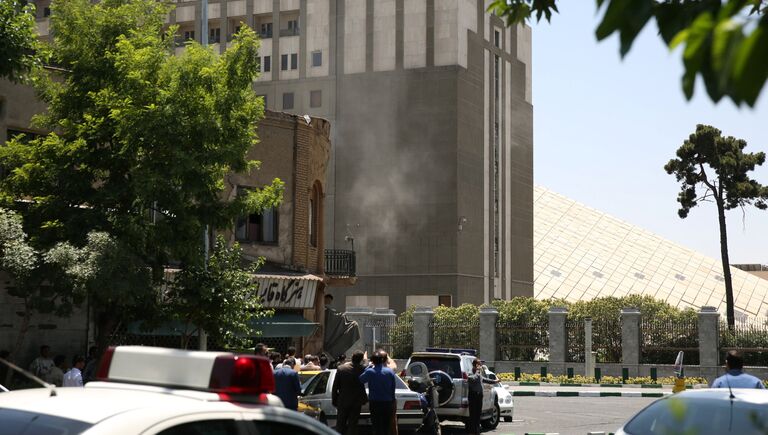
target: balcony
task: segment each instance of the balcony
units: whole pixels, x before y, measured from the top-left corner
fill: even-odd
[[[353,285],[356,281],[356,262],[355,251],[351,250],[329,249],[325,249],[325,274],[329,279],[329,285],[334,286],[346,286]]]
[[[294,28],[286,28],[280,29],[279,33],[280,37],[285,37],[296,36],[300,35],[300,31],[298,27]]]

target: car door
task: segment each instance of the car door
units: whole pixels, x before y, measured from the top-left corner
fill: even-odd
[[[482,382],[483,392],[483,405],[482,407],[483,413],[490,412],[494,405],[494,397],[493,384]],[[487,372],[481,367],[481,374],[485,380],[489,380]]]
[[[302,402],[307,405],[310,409],[304,413],[313,414],[312,417],[321,418],[320,414],[329,415],[329,412],[335,415],[335,410],[332,406],[331,401],[329,380],[331,372],[327,371],[318,374],[311,380],[304,392]]]

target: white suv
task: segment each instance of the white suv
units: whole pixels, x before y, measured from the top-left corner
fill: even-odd
[[[412,354],[405,366],[402,376],[406,374],[408,367],[413,363],[419,362],[426,365],[430,376],[437,387],[438,393],[436,412],[440,420],[451,420],[467,422],[469,415],[467,378],[471,374],[472,363],[475,358],[475,351],[466,349],[442,349],[430,348],[423,352],[416,352]],[[481,418],[481,423],[484,429],[493,430],[498,426],[500,418],[500,409],[496,393],[492,385],[483,383],[483,402]]]

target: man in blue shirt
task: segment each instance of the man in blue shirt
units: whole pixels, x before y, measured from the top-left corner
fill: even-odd
[[[387,352],[380,350],[371,358],[374,366],[366,369],[359,377],[361,383],[368,385],[369,410],[370,409],[372,427],[375,435],[389,435],[392,429],[394,414],[395,416],[396,399],[395,395],[396,385],[395,373],[390,369],[384,365],[388,358]]]
[[[296,411],[298,407],[298,397],[301,393],[301,388],[298,373],[293,368],[296,364],[295,358],[289,358],[283,363],[283,367],[274,371],[275,387],[275,395],[281,399],[285,407]]]
[[[761,380],[756,377],[743,372],[743,359],[738,351],[732,350],[727,353],[725,360],[726,362],[726,374],[717,378],[712,384],[712,388],[739,388],[764,389],[765,387]]]

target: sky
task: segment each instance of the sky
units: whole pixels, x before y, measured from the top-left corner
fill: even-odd
[[[693,209],[686,220],[677,216],[679,184],[662,168],[698,124],[710,124],[722,130],[723,134],[747,140],[747,152],[768,151],[768,86],[754,108],[738,107],[725,98],[716,104],[709,99],[702,84],[698,82],[692,100],[687,101],[681,90],[682,62],[680,52],[669,52],[658,37],[655,23],[649,23],[635,42],[629,54],[621,60],[617,36],[598,43],[593,33],[600,18],[593,2],[558,1],[560,14],[553,15],[552,22],[533,23],[534,179],[537,184],[711,257],[721,258],[716,207],[708,203]],[[727,213],[730,263],[768,263],[768,212],[750,208],[745,213],[736,209]],[[768,167],[767,163],[753,172],[753,178],[768,185]]]

